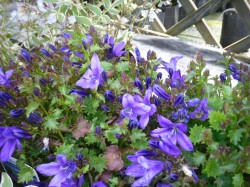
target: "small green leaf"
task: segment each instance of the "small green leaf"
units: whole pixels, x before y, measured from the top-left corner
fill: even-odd
[[[80,15],[84,16],[88,16],[88,14],[84,9],[80,9]],[[76,16],[76,15],[75,14],[75,16]]]
[[[215,159],[209,159],[206,163],[204,170],[204,171],[207,175],[211,177],[215,177],[219,175],[219,167]]]
[[[213,98],[209,98],[209,103],[207,104],[215,110],[220,111],[223,107],[224,102],[222,98],[218,97],[211,97]]]
[[[114,187],[118,186],[119,182],[119,178],[117,177],[113,177],[109,179],[110,185],[110,187]]]
[[[91,133],[87,135],[86,134],[85,141],[86,139],[86,144],[91,145],[89,144],[99,143],[100,141],[97,136],[94,135],[96,134]]]
[[[119,62],[116,66],[117,71],[120,72],[124,72],[129,70],[130,69],[130,65],[129,62],[125,61],[123,62]]]
[[[45,118],[42,125],[47,129],[52,130],[54,130],[58,128],[58,126],[56,125],[60,124],[56,121],[57,120],[51,117],[47,117],[49,118]]]
[[[211,127],[215,130],[221,130],[221,126],[220,126],[224,121],[225,123],[226,117],[226,115],[224,113],[212,110],[213,111],[209,111],[209,121],[211,125]]]
[[[197,124],[195,124],[195,125],[190,131],[190,137],[189,137],[192,142],[192,143],[196,144],[201,142],[203,137],[203,132],[205,129],[205,128],[201,126],[197,126]]]
[[[74,16],[78,16],[79,15],[79,11],[76,5],[75,7],[73,4],[72,9],[72,11]]]
[[[101,18],[104,24],[109,24],[111,20],[111,18],[107,15],[105,14],[101,16]]]
[[[97,16],[100,16],[102,13],[101,9],[97,6],[95,5],[89,4],[85,5],[87,6],[87,8]]]
[[[232,98],[233,88],[229,86],[223,85],[222,90],[223,98],[230,100]]]
[[[0,185],[2,187],[13,187],[13,183],[10,177],[7,173],[3,172],[2,172],[1,176],[2,174],[1,180],[2,178]]]
[[[111,5],[111,1],[109,0],[104,0],[104,5],[106,9],[109,9]]]
[[[244,129],[239,129],[235,130],[233,129],[229,131],[228,136],[229,137],[231,142],[235,145],[237,145],[239,141],[240,141],[242,137],[242,133],[244,132]]]
[[[197,151],[198,152],[196,152],[192,155],[194,155],[194,162],[196,166],[203,165],[205,163],[206,159],[206,155]]]
[[[234,187],[241,187],[244,181],[242,173],[237,173],[239,174],[235,174],[233,178],[233,183]]]
[[[86,26],[90,26],[93,25],[90,19],[84,16],[75,16],[77,22]]]
[[[93,53],[101,50],[102,49],[98,44],[94,44],[90,46],[90,52]]]
[[[18,183],[26,183],[32,180],[34,175],[33,169],[27,166],[23,166],[22,168],[21,166],[20,172],[18,174]]]
[[[72,151],[74,147],[74,144],[64,144],[66,143],[63,144],[56,148],[56,152],[57,156],[59,154],[63,154],[68,158],[70,158],[73,154],[74,156],[74,152]]]
[[[115,7],[118,6],[124,2],[124,0],[116,0],[111,6],[111,7]]]
[[[103,172],[106,167],[106,161],[105,157],[101,156],[93,156],[95,157],[90,157],[89,160],[89,164],[91,169],[94,168],[95,170],[96,171],[100,174]]]
[[[196,77],[196,72],[194,71],[190,71],[192,72],[189,72],[185,78],[185,82],[187,82],[191,80],[195,75]]]
[[[39,104],[36,102],[33,102],[29,103],[29,104],[26,108],[26,115],[27,117],[39,107]]]
[[[112,9],[109,9],[109,13],[115,15],[119,14],[120,11],[114,8],[110,8]]]
[[[114,69],[114,65],[112,63],[105,61],[101,61],[101,65],[104,69],[106,72],[110,70]]]
[[[131,147],[132,147],[136,149],[144,149],[148,147],[148,143],[146,135],[141,129],[133,129],[132,131],[132,135],[130,136],[131,142]]]
[[[65,15],[62,13],[58,13],[57,16],[57,20],[60,22],[64,22],[65,20]]]

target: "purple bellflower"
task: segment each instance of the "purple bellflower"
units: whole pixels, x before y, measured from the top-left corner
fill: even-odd
[[[70,160],[67,161],[66,156],[61,154],[56,157],[57,162],[53,162],[45,164],[40,164],[42,165],[37,166],[36,170],[42,174],[46,175],[47,176],[54,176],[52,180],[50,182],[48,187],[59,187],[63,186],[63,183],[66,186],[65,182],[66,183],[72,183],[69,181],[74,181],[73,178],[73,174],[76,170],[76,164],[74,161]],[[67,185],[71,187],[73,185]]]
[[[219,76],[222,83],[225,83],[226,79],[226,74],[225,73],[221,73],[220,76]]]
[[[10,111],[9,115],[13,118],[17,118],[21,116],[23,113],[24,115],[25,110],[21,108],[19,109],[15,109]]]
[[[184,95],[185,94],[181,93],[177,95],[174,102],[173,106],[176,107],[179,105],[184,103]]]
[[[126,53],[123,49],[124,49],[125,45],[126,44],[122,41],[123,42],[120,42],[115,45],[114,46],[112,50],[111,58],[112,57],[119,57]]]
[[[73,94],[75,94],[82,97],[86,97],[90,95],[90,93],[84,90],[77,89],[73,89],[68,93]]]
[[[34,112],[32,113],[31,113],[27,119],[31,124],[37,125],[41,124],[43,120],[39,114]]]
[[[137,162],[137,160],[139,156],[143,156],[148,159],[156,155],[156,152],[153,150],[140,150],[136,152],[135,155],[128,155],[127,158],[129,160],[132,162]]]
[[[189,116],[187,109],[184,107],[180,108],[179,107],[178,111],[174,112],[172,112],[172,116],[173,120],[183,123],[187,124],[189,120],[190,117]]]
[[[151,104],[150,99],[152,95],[152,89],[150,88],[146,91],[145,96],[143,100],[142,99],[139,95],[134,96],[135,100],[136,101],[140,103],[143,103],[150,108],[150,111],[145,114],[141,115],[139,120],[140,124],[140,127],[144,130],[147,125],[149,121],[149,116],[152,116],[156,111],[156,106],[153,104]]]
[[[29,134],[24,130],[18,127],[14,126],[8,127],[4,127],[0,126],[0,149],[1,147],[0,156],[0,161],[5,162],[9,160],[12,155],[14,151],[16,146],[17,146],[19,153],[22,149],[22,147],[20,141],[21,138],[31,138],[31,135]]]
[[[49,43],[49,47],[52,51],[56,52],[57,50],[57,49],[54,45],[50,44]]]
[[[50,55],[49,51],[45,50],[47,49],[42,48],[41,50],[40,48],[41,54],[42,52],[45,56],[50,57],[51,57],[51,53]]]
[[[183,85],[185,81],[185,77],[186,77],[185,75],[181,75],[181,73],[179,69],[178,71],[174,71],[172,74],[171,78],[170,79],[170,86],[173,88],[179,88]]]
[[[193,107],[197,106],[200,102],[200,99],[196,98],[192,99],[187,102],[187,106],[189,107]]]
[[[141,64],[145,62],[145,59],[141,57],[140,50],[136,47],[135,49],[136,59],[139,64]]]
[[[146,79],[146,89],[148,89],[152,82],[152,79],[149,75]]]
[[[9,70],[4,73],[3,69],[0,67],[0,85],[3,85],[9,88],[10,88],[12,87],[10,83],[10,78],[14,71],[15,70]]]
[[[107,187],[107,185],[102,181],[98,181],[96,182],[91,186],[94,187]]]
[[[170,184],[166,184],[168,183],[159,182],[161,183],[157,183],[156,187],[174,187]]]
[[[171,155],[178,155],[181,153],[179,149],[176,145],[178,143],[184,150],[188,151],[192,151],[193,149],[193,144],[185,133],[187,132],[187,127],[185,124],[181,123],[173,123],[168,119],[160,115],[158,115],[158,121],[160,125],[163,128],[158,128],[152,131],[151,132],[151,136],[156,138],[160,138],[161,140],[159,143],[160,149],[165,152]]]
[[[208,100],[209,99],[205,98],[200,101],[200,105],[197,106],[194,110],[194,111],[189,114],[190,118],[193,119],[200,118],[201,121],[206,121],[204,120],[208,119],[209,115],[209,112],[208,111],[213,109],[209,107],[207,107],[208,101]]]
[[[141,82],[137,77],[134,82],[134,86],[138,88],[138,89],[142,91],[143,90],[143,86]]]
[[[87,46],[88,48],[87,44],[88,45],[91,46],[92,44],[92,38],[90,34],[86,34],[85,37],[86,35],[86,39],[83,39],[82,42],[83,45],[85,50],[87,50]]]
[[[134,182],[131,186],[134,187],[141,187],[148,186],[153,178],[161,172],[163,171],[164,167],[164,163],[160,161],[156,160],[149,160],[147,159],[143,156],[139,156],[137,160],[137,164],[133,164],[128,167],[125,172],[126,174],[126,175],[134,177],[140,177],[139,179]]]
[[[136,102],[133,96],[129,94],[125,94],[122,99],[122,104],[124,109],[123,110],[122,109],[120,113],[122,117],[127,117],[131,120],[137,120],[137,116],[139,116],[147,114],[151,111],[151,107],[143,103]]]
[[[155,94],[163,99],[168,100],[170,99],[170,95],[167,93],[166,92],[162,87],[156,84],[154,84],[153,87],[153,91]]]
[[[21,55],[23,59],[30,63],[32,62],[32,58],[28,51],[22,48],[21,49]]]
[[[182,58],[182,56],[177,56],[175,57],[174,57],[170,59],[170,63],[169,63],[162,61],[162,65],[165,66],[162,68],[169,72],[170,75],[172,71],[173,72],[177,71],[177,64],[178,60]]]
[[[89,69],[87,69],[87,70],[80,80],[79,79],[76,83],[76,85],[81,87],[84,88],[97,89],[99,85],[103,83],[104,81],[101,75],[102,75],[103,70],[104,71],[100,63],[100,62],[99,58],[97,54],[94,54],[91,60],[91,64]]]
[[[110,90],[106,90],[104,94],[106,100],[111,101],[113,102],[115,99],[114,92]]]

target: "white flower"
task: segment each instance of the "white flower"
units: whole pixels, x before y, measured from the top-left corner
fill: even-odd
[[[192,175],[192,172],[187,165],[182,165],[182,168],[181,168],[183,172],[184,172],[186,176],[191,177],[192,177],[193,173]]]

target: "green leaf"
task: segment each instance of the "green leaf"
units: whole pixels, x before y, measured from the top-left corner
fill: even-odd
[[[242,133],[244,132],[244,129],[239,129],[235,130],[233,129],[229,131],[228,136],[229,137],[231,142],[235,145],[237,145],[239,141],[240,141],[242,137]]]
[[[88,14],[84,9],[80,9],[80,15],[84,16],[88,16]]]
[[[223,85],[222,90],[223,98],[230,100],[232,98],[233,88],[229,86]]]
[[[250,174],[250,161],[247,161],[246,165],[245,166],[247,175],[248,174]]]
[[[105,61],[101,61],[101,65],[104,69],[106,72],[110,70],[114,69],[114,65],[112,63]]]
[[[90,157],[89,160],[89,164],[91,169],[95,169],[95,171],[96,171],[100,174],[103,172],[106,167],[106,161],[105,157],[101,156],[93,156],[95,157]]]
[[[119,182],[119,178],[117,177],[113,177],[109,179],[110,184],[109,182],[110,186],[110,187],[114,187],[118,186]]]
[[[94,135],[96,134],[91,133],[85,136],[86,144],[91,145],[89,144],[99,143],[100,141],[98,137],[96,136]]]
[[[31,113],[35,111],[39,106],[40,105],[36,102],[33,102],[29,103],[29,105],[25,108],[26,110],[26,116],[28,117],[30,114]]]
[[[26,183],[32,180],[34,175],[33,169],[32,168],[27,166],[24,166],[20,168],[20,172],[18,174],[18,183]]]
[[[111,5],[111,1],[109,0],[104,0],[104,5],[106,9],[109,9]]]
[[[204,171],[208,176],[213,177],[219,176],[219,167],[215,159],[210,159],[209,161],[208,159],[208,163],[207,161],[205,167]]]
[[[196,77],[196,72],[194,71],[190,71],[192,72],[189,72],[185,78],[185,82],[187,82],[191,80],[195,75]]]
[[[105,14],[101,16],[102,22],[105,24],[109,24],[111,20],[111,18],[107,15]]]
[[[220,111],[223,107],[224,102],[222,98],[218,97],[212,97],[214,98],[209,98],[209,103],[207,104],[215,110],[218,111]]]
[[[72,11],[74,16],[78,16],[79,15],[79,11],[76,5],[75,7],[74,4],[72,7]],[[86,16],[86,15],[85,14],[85,16]]]
[[[102,13],[101,9],[97,6],[95,5],[89,4],[85,5],[87,6],[87,8],[97,16],[100,16]]]
[[[94,44],[90,46],[90,52],[93,53],[101,50],[102,49],[98,44]]]
[[[209,121],[211,125],[211,127],[215,130],[221,130],[221,126],[220,126],[224,121],[225,123],[226,117],[226,115],[224,113],[220,112],[219,112],[212,110],[213,111],[209,111]]]
[[[233,178],[233,183],[234,187],[241,187],[244,181],[242,173],[237,173],[239,174],[235,174]]]
[[[225,165],[221,166],[220,167],[221,170],[225,170],[223,171],[226,172],[234,173],[237,167],[237,164],[233,163],[226,163]]]
[[[120,72],[124,72],[130,70],[130,66],[129,62],[125,61],[123,62],[119,62],[116,66],[117,71]]]
[[[93,25],[90,19],[85,16],[75,16],[76,20],[76,22],[77,22],[86,26],[90,26]]]
[[[74,144],[66,144],[64,143],[58,147],[56,147],[56,152],[57,156],[59,154],[63,154],[68,158],[72,157],[73,154],[74,156],[74,152],[71,150],[74,150]]]
[[[132,131],[132,135],[130,136],[131,142],[131,147],[135,148],[136,149],[146,149],[148,147],[148,143],[146,135],[141,129],[133,129]]]
[[[7,173],[3,172],[2,172],[1,176],[2,174],[1,180],[2,178],[0,185],[2,187],[13,187],[13,183],[10,177]]]
[[[205,129],[205,128],[201,126],[197,126],[197,124],[195,124],[195,125],[192,129],[191,127],[190,133],[190,137],[189,137],[192,142],[192,143],[196,144],[201,142],[203,137],[203,132]]]
[[[206,159],[206,155],[202,153],[197,151],[198,152],[193,153],[194,158],[194,162],[196,166],[203,165],[205,163]]]
[[[58,128],[58,124],[60,124],[56,121],[57,120],[51,117],[46,117],[48,118],[45,118],[42,125],[47,129],[52,130],[56,130]]]
[[[109,9],[109,13],[115,15],[119,14],[120,11],[114,8],[110,8],[112,9]]]
[[[124,2],[124,0],[116,0],[111,6],[111,7],[115,7],[118,6]]]
[[[64,22],[65,20],[65,15],[62,13],[58,13],[57,16],[57,20],[60,22]]]

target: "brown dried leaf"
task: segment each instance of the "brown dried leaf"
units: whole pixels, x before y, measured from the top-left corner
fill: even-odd
[[[108,170],[113,171],[117,171],[121,170],[124,166],[124,163],[121,157],[121,152],[118,147],[119,146],[112,145],[108,147],[107,147],[106,151],[104,155],[107,161],[106,165]]]
[[[74,125],[72,133],[74,138],[78,140],[80,138],[85,136],[85,135],[90,133],[90,125],[88,121],[84,119],[82,118],[84,117],[78,117],[76,124]]]
[[[105,183],[109,183],[109,181],[112,176],[112,172],[107,170],[105,171],[104,171],[100,177],[100,180],[104,181]]]

